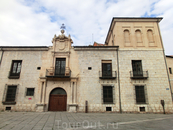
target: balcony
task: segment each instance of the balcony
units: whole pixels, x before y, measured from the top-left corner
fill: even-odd
[[[148,71],[140,71],[136,72],[130,71],[130,78],[133,79],[147,79],[148,77]]]
[[[20,73],[12,73],[10,70],[9,73],[8,78],[11,79],[19,79],[20,75]]]
[[[99,71],[99,78],[102,79],[116,79],[117,75],[116,71]]]
[[[54,70],[56,69],[46,69],[46,77],[49,79],[62,79],[60,80],[66,79],[70,79],[71,75],[71,70],[70,69],[66,67],[65,71],[60,73],[58,73]]]

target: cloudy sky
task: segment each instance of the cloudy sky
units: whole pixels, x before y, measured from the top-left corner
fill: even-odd
[[[86,45],[93,44],[93,40],[99,43],[104,43],[111,21],[113,17],[163,17],[163,19],[160,23],[161,32],[166,52],[166,54],[173,54],[173,0],[0,0],[0,46],[48,46],[52,45],[51,41],[54,35],[54,34],[59,35],[60,33],[60,26],[64,23],[66,27],[66,35],[70,34],[72,38],[75,45]]]

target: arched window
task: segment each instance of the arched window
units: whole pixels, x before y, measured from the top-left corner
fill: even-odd
[[[130,35],[129,30],[124,30],[124,37],[125,43],[130,43]]]
[[[58,95],[56,94],[61,95],[67,95],[65,90],[61,88],[56,88],[52,90],[50,94],[53,95]]]
[[[136,41],[139,43],[140,42],[142,42],[142,35],[140,30],[136,30],[135,33],[136,37]]]
[[[150,28],[147,32],[148,38],[149,43],[150,42],[154,42],[153,33],[153,32]]]

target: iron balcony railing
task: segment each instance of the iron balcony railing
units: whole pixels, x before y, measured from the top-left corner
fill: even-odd
[[[130,78],[135,79],[147,79],[149,76],[148,71],[130,71]]]
[[[8,78],[11,79],[19,79],[20,75],[20,73],[12,73],[10,70],[9,73]]]
[[[99,78],[102,79],[114,79],[118,76],[117,75],[116,71],[99,71]]]
[[[70,78],[71,76],[71,70],[67,69],[63,72],[59,73],[56,72],[55,69],[46,69],[46,77],[55,78]]]

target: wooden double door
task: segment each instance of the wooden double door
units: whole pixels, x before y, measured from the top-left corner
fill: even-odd
[[[49,104],[49,111],[66,111],[67,103],[67,95],[63,95],[54,94],[50,95]]]

